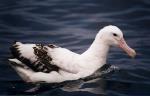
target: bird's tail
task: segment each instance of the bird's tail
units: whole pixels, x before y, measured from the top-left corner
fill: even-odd
[[[13,66],[11,67],[15,69],[15,70],[22,79],[27,82],[31,82],[28,80],[30,80],[28,75],[26,74],[32,74],[33,72],[30,68],[17,59],[9,59],[10,65]]]
[[[29,69],[32,70],[30,68],[17,59],[7,59],[9,60],[9,64],[15,69],[18,67],[19,67],[29,70]]]

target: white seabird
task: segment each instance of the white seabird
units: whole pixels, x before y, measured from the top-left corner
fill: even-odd
[[[126,44],[125,40],[124,40],[122,31],[117,27],[115,26],[110,25],[101,29],[97,34],[95,38],[95,39],[91,45],[84,53],[80,54],[75,53],[65,48],[59,47],[55,45],[49,44],[50,45],[30,44],[24,44],[20,42],[16,42],[16,43],[12,45],[11,50],[12,53],[14,58],[13,59],[9,59],[11,65],[16,71],[24,81],[29,82],[34,82],[32,83],[40,82],[53,83],[57,83],[69,80],[75,80],[89,76],[104,65],[105,63],[106,65],[106,60],[107,56],[110,46],[116,46],[123,49],[129,56],[134,57],[136,54],[136,52]]]

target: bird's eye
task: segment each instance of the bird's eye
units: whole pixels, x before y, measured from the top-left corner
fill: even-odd
[[[113,36],[119,36],[115,33],[113,33]]]

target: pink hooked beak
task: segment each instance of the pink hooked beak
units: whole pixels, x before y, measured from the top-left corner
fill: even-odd
[[[119,47],[123,49],[127,54],[133,58],[134,58],[136,54],[135,50],[129,47],[124,39],[125,38],[121,38],[121,40],[119,40]]]

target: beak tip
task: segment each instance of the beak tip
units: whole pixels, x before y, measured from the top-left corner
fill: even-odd
[[[135,58],[136,54],[136,51],[134,49],[131,55],[130,54],[131,58]]]

